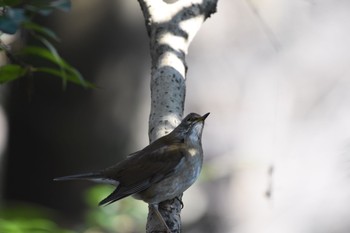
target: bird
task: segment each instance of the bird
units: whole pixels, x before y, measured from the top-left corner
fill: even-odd
[[[192,185],[197,179],[201,171],[203,160],[203,152],[201,140],[204,126],[204,122],[210,113],[207,113],[202,116],[196,113],[189,113],[172,132],[156,140],[141,150],[133,153],[120,162],[108,168],[95,172],[59,177],[54,179],[55,181],[78,180],[89,180],[101,183],[106,183],[116,186],[115,190],[98,204],[101,205],[107,205],[124,198],[130,196],[148,203],[154,210],[157,216],[167,232],[171,233],[164,219],[158,209],[158,204],[166,200],[173,199],[180,195]]]

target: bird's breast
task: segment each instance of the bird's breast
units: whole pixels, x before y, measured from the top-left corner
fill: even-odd
[[[190,186],[191,185],[193,184],[198,177],[200,173],[202,166],[203,160],[202,151],[195,148],[190,148],[185,158],[183,170],[180,176],[181,176],[185,177],[182,179],[186,180],[186,184]]]

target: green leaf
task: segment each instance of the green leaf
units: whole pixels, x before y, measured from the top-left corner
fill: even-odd
[[[48,8],[44,7],[43,8],[29,5],[25,7],[27,8],[26,9],[29,11],[31,11],[35,13],[39,14],[43,16],[47,16],[51,14],[53,11],[53,9],[52,8]]]
[[[73,83],[80,85],[86,88],[93,88],[97,87],[93,84],[85,80],[81,80],[81,75],[76,69],[75,72],[69,73],[66,76],[66,80]],[[34,69],[34,72],[40,72],[45,73],[56,76],[62,78],[62,74],[60,70],[55,69],[47,67],[40,67]]]
[[[56,34],[55,32],[48,28],[42,26],[38,24],[34,23],[30,21],[27,21],[22,24],[22,25],[25,29],[34,31],[48,38],[50,38],[58,42],[60,41],[60,40]]]
[[[22,0],[0,0],[0,5],[1,7],[5,6],[9,6],[11,7],[19,5],[21,2],[22,4]]]
[[[52,1],[50,5],[50,6],[55,8],[66,12],[70,10],[71,8],[71,1],[69,0],[55,0],[57,1]]]
[[[50,42],[43,37],[39,35],[35,35],[35,37],[41,41],[47,48],[53,57],[53,60],[50,60],[55,63],[60,67],[61,75],[61,76],[63,80],[63,84],[64,88],[66,86],[66,82],[68,78],[66,72],[66,70],[70,70],[72,67],[61,58],[56,49]]]
[[[48,49],[41,47],[33,46],[29,46],[22,49],[22,53],[30,55],[38,56],[51,62],[59,66],[59,70],[55,69],[48,68],[44,69],[40,68],[38,71],[49,73],[61,77],[63,80],[65,86],[67,80],[76,84],[79,84],[87,88],[94,88],[95,86],[91,83],[86,81],[82,76],[79,71],[70,65],[64,60],[60,57],[53,45],[45,39],[41,38],[42,42],[48,47]]]
[[[0,17],[0,31],[1,31],[8,34],[15,34],[18,29],[20,24],[25,20],[26,20],[26,17],[24,13],[24,9],[9,8],[6,12],[6,14],[1,16]]]
[[[11,34],[15,34],[18,29],[19,25],[17,24],[11,19],[5,16],[0,16],[0,31],[2,31],[4,33]]]
[[[24,54],[36,56],[40,57],[53,63],[59,65],[57,66],[64,67],[65,65],[65,61],[64,61],[59,57],[57,53],[53,53],[49,50],[45,48],[36,46],[28,46],[26,47],[25,47],[20,51]]]
[[[63,84],[64,86],[66,85],[66,81],[68,78],[64,69],[66,62],[60,57],[55,49],[52,50],[54,51],[51,51],[45,48],[36,46],[27,46],[22,49],[21,52],[28,55],[37,56],[49,61],[57,65],[60,69],[60,76],[63,80]]]
[[[61,73],[61,77],[63,78],[63,85],[65,88],[66,84],[67,76],[65,68],[69,70],[71,67],[61,58],[56,49],[47,39],[39,35],[36,35],[35,33],[35,37],[41,41],[47,48],[54,57],[57,62],[58,62],[57,64],[59,65]]]
[[[1,84],[12,81],[25,75],[27,71],[26,69],[18,65],[8,64],[10,65],[7,65],[0,67],[0,84]]]
[[[35,12],[45,16],[46,16],[53,12],[52,11],[56,9],[67,12],[68,11],[71,9],[71,1],[69,0],[32,0],[28,3],[27,8],[27,9]]]

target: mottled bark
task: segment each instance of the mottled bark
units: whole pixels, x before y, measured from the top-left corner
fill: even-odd
[[[185,82],[187,67],[185,59],[190,43],[206,18],[216,11],[217,0],[191,0],[187,1],[181,0],[172,2],[159,0],[138,0],[140,4],[145,19],[147,30],[150,40],[150,49],[152,61],[151,80],[151,110],[149,122],[149,137],[151,142],[171,132],[180,122],[183,116],[186,88]],[[167,224],[172,232],[180,232],[181,228],[181,221],[180,217],[181,207],[181,197],[163,202],[159,204],[159,209]],[[147,226],[147,233],[156,232],[165,232],[164,228],[159,221],[151,207],[150,209]]]

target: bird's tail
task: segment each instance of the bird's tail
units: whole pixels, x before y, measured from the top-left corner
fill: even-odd
[[[54,177],[54,181],[58,181],[77,180],[88,180],[93,181],[98,183],[102,183],[111,184],[117,186],[119,185],[119,182],[115,180],[105,176],[104,173],[100,172],[90,172],[92,173],[87,173],[74,175],[66,176],[55,178]]]
[[[102,174],[99,172],[94,172],[90,173],[87,173],[74,175],[66,176],[55,178],[54,177],[54,181],[58,181],[75,180],[91,180],[100,179],[102,178]]]

